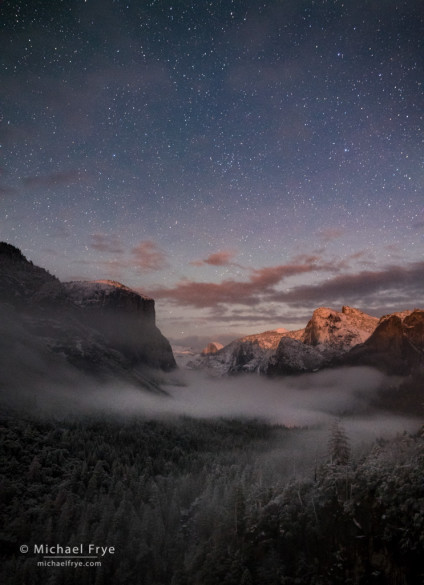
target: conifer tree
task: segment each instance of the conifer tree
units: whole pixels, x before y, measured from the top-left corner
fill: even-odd
[[[342,424],[336,418],[330,430],[330,434],[328,442],[328,446],[331,464],[336,465],[348,465],[350,458],[350,446],[348,437]]]

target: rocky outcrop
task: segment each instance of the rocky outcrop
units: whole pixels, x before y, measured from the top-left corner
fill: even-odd
[[[203,356],[188,363],[188,367],[197,369],[204,368],[221,375],[248,372],[266,373],[270,375],[291,374],[314,371],[327,365],[333,359],[348,352],[354,346],[365,341],[374,330],[379,320],[355,308],[344,306],[341,312],[328,308],[318,308],[313,314],[305,329],[291,331],[281,328],[254,335],[247,336],[232,342],[214,354]]]
[[[357,346],[339,360],[336,364],[351,365],[371,365],[392,374],[405,375],[424,366],[424,311],[419,309],[411,311],[389,315],[382,317],[375,331],[364,343]]]
[[[76,315],[84,324],[88,325],[101,333],[107,345],[119,351],[135,366],[143,364],[167,371],[173,369],[176,365],[170,344],[155,325],[155,311],[154,300],[131,289],[115,281],[95,281],[93,282],[75,282],[65,283],[64,286],[69,298],[78,309]]]
[[[336,311],[328,308],[319,308],[315,310],[311,319],[307,325],[301,340],[304,344],[315,347],[323,353],[330,355],[340,354],[350,350],[354,346],[365,341],[372,333],[375,329],[378,323],[378,318],[369,315],[357,309],[345,306],[343,306],[341,312]]]
[[[280,375],[289,375],[316,371],[324,365],[326,359],[322,353],[315,348],[298,340],[287,337],[283,337],[280,342],[275,353],[269,359],[266,370],[267,374],[271,376]]]
[[[0,302],[9,303],[15,307],[20,308],[28,308],[29,305],[42,306],[46,301],[46,304],[64,304],[66,295],[63,286],[57,278],[52,275],[46,270],[35,265],[31,262],[27,260],[20,250],[12,245],[4,242],[0,242]]]
[[[204,356],[211,355],[215,354],[224,347],[221,343],[217,342],[211,342],[201,351],[201,355]]]
[[[328,308],[321,307],[315,310],[310,320],[298,340],[293,340],[286,337],[282,338],[275,352],[270,358],[265,370],[270,375],[284,375],[311,372],[329,365],[332,361],[345,354],[354,347],[368,339],[378,324],[378,319],[367,314],[355,308],[343,306],[341,312]]]
[[[132,290],[119,282],[108,280],[101,280],[97,281],[88,281],[67,282],[63,285],[66,291],[67,296],[79,307],[85,312],[89,311],[93,314],[99,313],[104,314],[108,312],[114,313],[127,314],[136,319],[141,320],[153,325],[155,324],[155,305],[153,299]]]
[[[297,338],[303,333],[304,330],[291,332],[281,328],[280,329],[267,331],[257,334],[249,335],[231,342],[213,354],[202,355],[197,358],[192,360],[187,363],[188,369],[206,369],[209,373],[219,375],[234,374],[246,372],[255,372],[262,373],[266,371],[269,358],[277,348],[280,341],[284,335]]]
[[[68,376],[72,370],[103,379],[112,378],[150,385],[143,371],[148,367],[167,371],[176,367],[170,344],[156,326],[154,300],[118,283],[111,281],[72,283],[63,284],[56,278],[27,260],[19,250],[8,244],[0,244],[0,310],[2,317],[4,350],[0,359],[5,370],[8,363],[15,372],[20,370],[20,360],[26,370],[40,377],[44,376],[46,384],[55,372],[62,372],[61,376]],[[49,363],[42,375],[39,367],[43,363]],[[31,354],[30,364],[24,361]]]

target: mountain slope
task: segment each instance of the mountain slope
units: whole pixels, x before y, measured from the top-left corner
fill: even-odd
[[[311,319],[307,325],[301,340],[304,344],[312,346],[316,348],[323,353],[328,354],[342,353],[350,350],[353,346],[363,342],[369,337],[376,327],[378,323],[378,318],[369,315],[357,309],[345,306],[343,306],[341,312],[336,311],[328,308],[319,308],[315,310]]]
[[[154,300],[114,281],[96,281],[94,282],[72,282],[63,284],[68,296],[79,309],[77,313],[80,320],[101,332],[108,345],[118,350],[134,365],[143,364],[168,371],[176,366],[170,344],[155,325],[155,315]]]
[[[326,362],[325,356],[317,349],[298,340],[287,337],[283,337],[280,342],[275,352],[270,356],[266,365],[266,373],[271,376],[276,375],[286,375],[297,374],[305,372],[311,372],[320,369]]]
[[[276,350],[280,341],[284,335],[296,339],[302,335],[303,330],[290,332],[282,328],[279,329],[267,331],[257,334],[249,335],[231,342],[213,354],[202,355],[187,363],[187,367],[191,369],[205,369],[212,373],[221,375],[245,372],[262,372],[266,371],[267,364],[270,357]]]
[[[332,359],[345,353],[358,344],[363,342],[371,335],[378,323],[378,319],[352,307],[344,306],[341,312],[328,308],[319,308],[315,310],[305,329],[289,331],[282,328],[244,337],[234,341],[212,355],[202,356],[188,363],[188,367],[195,369],[205,368],[220,375],[247,372],[267,373],[271,375],[280,374],[291,374],[312,371],[325,366]]]
[[[371,336],[363,343],[355,347],[348,353],[340,358],[337,363],[345,365],[372,365],[389,373],[405,375],[424,367],[424,311],[419,309],[388,315],[381,318],[377,327]]]
[[[87,377],[97,380],[120,380],[151,388],[151,376],[145,368],[169,370],[176,366],[170,345],[155,325],[154,301],[118,283],[107,281],[92,283],[63,283],[43,269],[30,263],[18,249],[8,244],[0,243],[0,317],[2,334],[0,338],[0,388],[11,389],[31,385],[45,385],[65,383],[79,387]]]

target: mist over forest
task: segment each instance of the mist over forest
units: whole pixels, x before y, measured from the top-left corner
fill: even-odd
[[[35,385],[21,377],[20,391],[3,399],[1,425],[4,458],[1,500],[3,562],[1,574],[3,583],[23,583],[29,574],[33,585],[52,583],[174,585],[306,584],[383,583],[419,583],[422,575],[420,535],[424,527],[421,511],[424,500],[420,468],[424,450],[419,417],[381,409],[377,397],[389,388],[401,388],[402,380],[367,367],[336,369],[276,380],[254,375],[214,378],[198,371],[155,372],[154,391],[117,383],[97,384],[79,375],[60,384]],[[81,542],[113,546],[117,553],[102,559],[102,567],[68,569],[35,566],[42,556],[30,553],[38,542],[76,546]],[[29,555],[16,553],[21,542],[29,546]]]
[[[149,385],[142,387],[111,380],[104,383],[98,383],[74,371],[69,372],[59,367],[57,373],[51,364],[48,379],[39,383],[24,371],[18,374],[19,383],[12,393],[3,393],[0,399],[10,408],[40,416],[60,420],[70,416],[120,416],[123,420],[137,416],[148,419],[174,419],[185,416],[203,420],[218,418],[249,420],[255,419],[266,423],[288,427],[327,429],[335,419],[342,418],[353,442],[369,441],[380,437],[387,437],[399,432],[416,430],[420,423],[420,412],[394,412],[381,406],[381,397],[390,391],[399,392],[405,379],[399,376],[390,376],[372,367],[344,367],[290,377],[273,379],[258,375],[241,374],[237,376],[215,377],[203,371],[179,370],[169,373],[143,368],[143,382],[149,381]],[[60,375],[67,374],[60,383]]]
[[[59,387],[40,388],[31,403],[25,393],[2,413],[3,475],[1,498],[3,564],[1,572],[2,583],[24,583],[30,575],[31,584],[125,584],[221,585],[278,584],[400,583],[419,584],[422,574],[420,535],[424,527],[422,505],[424,498],[420,468],[424,453],[424,443],[418,419],[369,408],[373,398],[391,380],[371,368],[351,368],[275,381],[254,375],[215,380],[198,373],[168,374],[161,379],[166,394],[154,394],[132,387]],[[102,567],[67,569],[35,566],[42,556],[31,553],[38,542],[76,546],[81,542],[114,547],[115,553],[102,559]],[[16,553],[22,542],[30,548],[27,555]]]

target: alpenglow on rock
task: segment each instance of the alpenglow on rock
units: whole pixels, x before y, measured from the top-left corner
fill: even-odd
[[[378,318],[369,315],[355,308],[344,306],[341,312],[323,307],[316,309],[307,325],[304,329],[291,331],[281,328],[241,338],[232,342],[213,354],[200,356],[187,364],[189,368],[198,369],[205,368],[211,372],[220,375],[248,372],[264,373],[271,375],[286,375],[314,371],[330,364],[331,360],[347,353],[352,347],[365,341],[371,335],[378,323]]]
[[[218,342],[210,342],[201,352],[201,356],[211,355],[216,353],[225,346]]]
[[[303,331],[296,331],[290,332],[280,327],[279,329],[267,331],[257,334],[249,335],[231,342],[214,353],[210,354],[203,354],[197,358],[187,363],[187,367],[191,369],[206,369],[211,374],[221,375],[252,372],[265,373],[268,365],[268,360],[277,348],[279,343],[283,336],[289,336],[296,339]]]
[[[369,315],[355,308],[343,306],[341,313],[332,309],[322,307],[315,310],[311,319],[308,323],[302,336],[301,341],[307,345],[313,346],[322,352],[331,355],[343,353],[349,350],[354,346],[365,341],[372,333],[375,329],[378,323],[378,318]]]

